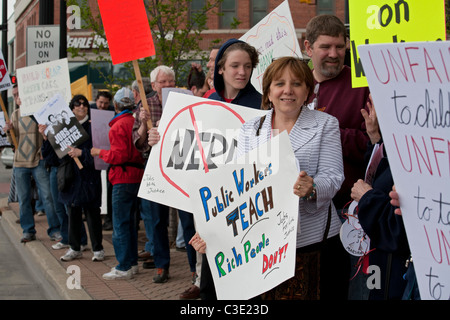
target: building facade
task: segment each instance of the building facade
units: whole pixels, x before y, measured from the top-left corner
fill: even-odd
[[[97,71],[92,68],[88,67],[86,60],[94,58],[93,49],[100,44],[107,45],[106,41],[94,34],[76,19],[78,9],[76,5],[67,7],[64,0],[16,0],[14,7],[15,37],[13,42],[9,42],[12,48],[9,59],[13,59],[11,72],[18,68],[27,66],[27,49],[30,56],[30,50],[36,50],[36,48],[27,48],[27,27],[41,25],[60,25],[61,16],[67,20],[62,23],[65,27],[67,48],[78,48],[85,55],[75,57],[67,53],[72,82],[84,75],[88,75],[88,81],[94,85],[94,89],[102,87],[103,82],[98,70],[107,74],[123,74],[123,66],[115,66],[106,62],[102,62],[97,65]],[[220,6],[207,14],[207,30],[203,31],[199,47],[209,53],[212,41],[219,39],[240,38],[244,34],[261,19],[281,4],[285,0],[224,0]],[[319,14],[328,13],[337,15],[342,21],[346,22],[347,0],[288,0],[299,43],[302,50],[306,24],[313,17]],[[188,12],[193,13],[204,5],[205,0],[192,0]],[[99,12],[97,1],[93,0],[87,0],[93,16],[97,16]],[[240,23],[236,28],[231,28],[231,23],[237,19]],[[66,10],[65,18],[61,12],[61,8]],[[81,7],[84,0],[77,1]]]

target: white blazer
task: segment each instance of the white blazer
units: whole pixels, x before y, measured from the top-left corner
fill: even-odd
[[[341,140],[338,120],[334,117],[323,112],[303,107],[301,112],[294,126],[289,134],[290,141],[299,167],[301,171],[306,171],[309,176],[313,177],[316,188],[317,200],[304,200],[299,197],[299,214],[300,226],[297,236],[297,248],[320,242],[323,238],[328,216],[328,209],[331,203],[332,214],[328,238],[334,236],[339,233],[341,223],[331,200],[340,188],[344,178]],[[238,157],[246,153],[269,140],[272,135],[271,130],[273,110],[269,110],[257,136],[257,132],[260,125],[260,117],[251,120],[243,124],[240,130],[236,156]],[[291,183],[293,188],[297,177],[292,177]]]

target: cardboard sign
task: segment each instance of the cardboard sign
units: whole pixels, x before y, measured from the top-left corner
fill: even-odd
[[[67,58],[17,69],[17,78],[20,98],[22,103],[20,107],[21,111],[21,116],[25,116],[32,115],[40,109],[41,109],[44,103],[57,94],[61,95],[64,101],[68,104],[72,98],[69,71]]]
[[[239,39],[255,47],[259,54],[259,62],[257,66],[253,71],[251,82],[258,91],[262,94],[262,80],[263,74],[267,67],[271,64],[273,59],[279,58],[285,56],[292,56],[302,58],[302,54],[293,22],[288,1],[285,1],[275,9]]]
[[[350,39],[352,82],[352,87],[363,87],[367,86],[367,80],[364,74],[359,54],[357,49],[359,45],[381,43],[394,43],[405,42],[446,40],[445,13],[445,6],[444,1],[440,0],[417,1],[409,0],[373,0],[369,1],[359,0],[349,0]]]
[[[155,49],[144,3],[142,0],[99,0],[98,3],[105,33],[108,42],[111,58],[114,65],[155,55]]]
[[[115,111],[109,110],[91,109],[91,123],[92,139],[93,147],[101,149],[110,150],[109,132],[110,128],[109,123],[115,115]],[[99,157],[94,157],[95,168],[98,170],[107,170],[109,164]]]
[[[47,128],[45,132],[49,141],[59,158],[63,158],[70,150],[69,146],[77,147],[90,137],[76,118],[73,113],[63,99],[61,95],[57,94],[44,104],[41,109],[34,113],[34,117],[39,124],[46,124]]]
[[[391,170],[400,199],[402,215],[413,259],[421,297],[423,299],[450,300],[450,294],[450,149],[450,41],[442,42],[423,42],[392,44],[364,45],[358,48],[371,91]]]
[[[206,254],[213,278],[218,299],[238,300],[251,298],[269,290],[293,276],[295,271],[295,264],[299,198],[293,193],[292,186],[298,171],[288,134],[284,131],[267,142],[230,164],[226,164],[206,175],[199,175],[192,182],[197,186],[193,198],[196,229],[206,244]]]
[[[221,164],[227,163],[233,159],[240,127],[247,120],[263,115],[268,112],[189,95],[170,92],[158,129],[161,139],[152,149],[149,158],[140,187],[138,196],[156,202],[189,212],[193,210],[191,198],[192,183],[200,175],[215,170]]]

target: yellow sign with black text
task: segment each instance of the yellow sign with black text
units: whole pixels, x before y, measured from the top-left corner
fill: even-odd
[[[445,4],[444,0],[429,0],[425,1],[409,0],[349,0],[350,47],[351,56],[352,82],[352,87],[363,87],[368,86],[358,52],[357,47],[364,44],[405,42],[446,40],[445,13]]]

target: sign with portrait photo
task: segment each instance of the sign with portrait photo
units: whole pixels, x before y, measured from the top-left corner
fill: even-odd
[[[58,157],[61,158],[65,156],[70,150],[69,146],[75,147],[86,141],[89,137],[87,133],[74,115],[61,95],[57,94],[44,104],[41,109],[34,113],[34,117],[38,123],[47,125],[45,133],[49,141],[53,147]]]

